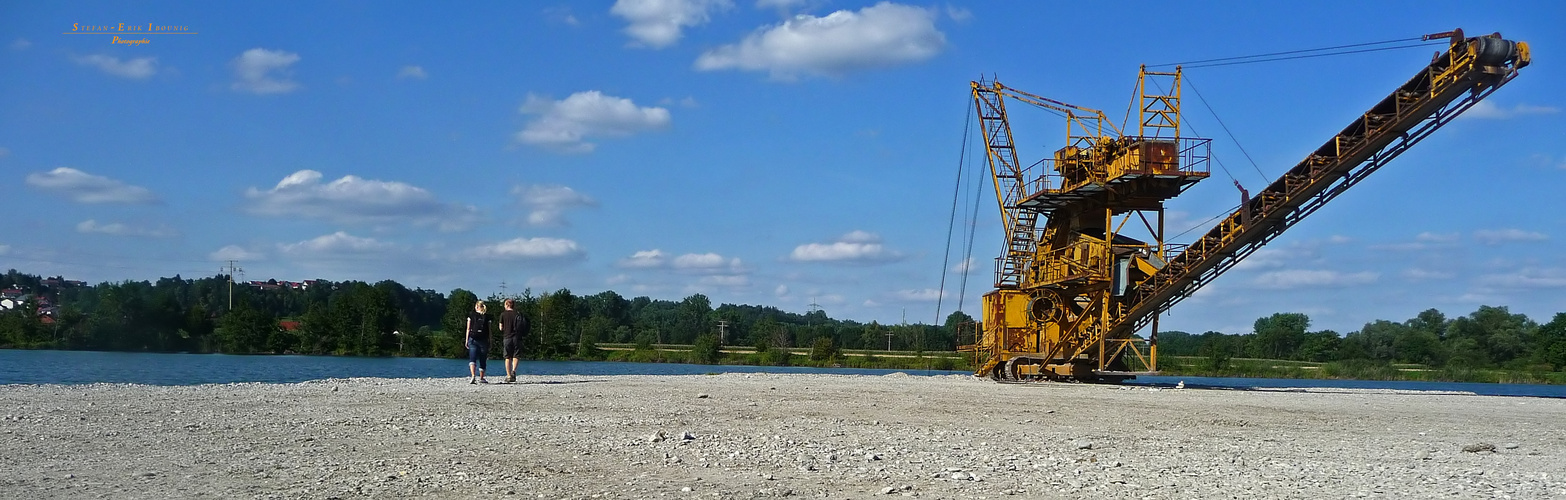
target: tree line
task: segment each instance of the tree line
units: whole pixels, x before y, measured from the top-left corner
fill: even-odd
[[[408,287],[396,282],[316,281],[297,289],[271,280],[265,288],[229,281],[227,274],[193,279],[177,276],[150,281],[129,281],[78,286],[49,285],[50,280],[12,270],[0,278],[0,289],[17,288],[30,292],[29,304],[0,313],[0,347],[164,352],[279,353],[346,355],[464,357],[463,321],[478,300],[485,300],[491,315],[498,317],[503,299],[511,299],[532,324],[527,355],[537,358],[591,357],[598,343],[692,344],[711,336],[710,344],[782,347],[812,347],[825,338],[834,348],[950,351],[956,348],[955,325],[972,319],[955,312],[945,325],[886,325],[834,319],[818,309],[802,315],[767,306],[722,304],[715,307],[707,296],[695,293],[676,302],[641,296],[627,299],[613,291],[579,296],[566,289],[484,297],[460,288],[446,293]],[[48,318],[32,313],[45,301],[57,308]]]
[[[461,288],[445,293],[420,288],[410,289],[396,282],[316,281],[307,287],[270,286],[265,289],[230,281],[226,274],[194,279],[179,277],[77,286],[12,270],[0,276],[0,289],[22,289],[31,295],[23,306],[0,312],[0,347],[164,352],[283,353],[379,356],[464,357],[462,325],[479,296]],[[497,317],[503,300],[511,297],[533,326],[526,353],[533,358],[593,358],[599,343],[700,345],[713,353],[718,345],[799,348],[830,352],[842,349],[921,351],[950,351],[973,342],[972,318],[960,311],[949,314],[942,325],[886,325],[835,319],[818,309],[801,315],[769,306],[725,304],[714,306],[706,295],[694,294],[677,301],[638,297],[628,299],[611,290],[584,296],[564,289],[482,298]],[[1252,331],[1243,334],[1162,332],[1157,340],[1161,356],[1197,356],[1217,370],[1234,357],[1314,361],[1365,360],[1380,363],[1415,363],[1429,366],[1544,371],[1566,369],[1566,312],[1542,325],[1505,307],[1483,306],[1467,316],[1451,318],[1433,308],[1402,322],[1376,320],[1345,336],[1330,330],[1311,331],[1307,314],[1280,313],[1255,320]],[[48,319],[33,313],[42,302],[56,307]]]
[[[1231,358],[1244,357],[1322,362],[1360,360],[1382,363],[1419,364],[1437,368],[1498,369],[1521,371],[1561,371],[1566,368],[1566,313],[1556,314],[1550,322],[1541,325],[1522,314],[1512,313],[1505,307],[1482,306],[1469,315],[1450,319],[1439,310],[1429,309],[1403,322],[1376,320],[1345,336],[1331,330],[1310,331],[1310,317],[1299,313],[1280,313],[1255,320],[1251,334],[1235,335],[1211,331],[1198,335],[1175,331],[1159,333],[1158,343],[1160,355],[1203,357],[1209,368],[1223,369]]]

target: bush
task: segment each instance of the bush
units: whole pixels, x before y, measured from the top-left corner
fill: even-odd
[[[771,343],[769,339],[764,336],[760,336],[758,335],[754,344],[755,352],[759,354],[765,353],[769,351],[771,347]]]
[[[651,332],[644,331],[635,338],[635,350],[640,351],[652,351],[655,339],[655,335]]]
[[[838,349],[831,337],[817,337],[814,342],[809,357],[813,361],[829,361],[838,357]]]
[[[772,349],[760,355],[761,361],[764,365],[779,366],[789,366],[791,355],[789,351],[785,349]]]
[[[603,355],[602,351],[596,347],[597,335],[590,331],[584,331],[581,335],[577,347],[576,356],[581,359],[587,360],[602,359]]]
[[[697,338],[688,356],[688,362],[695,364],[716,364],[721,357],[721,353],[719,341],[716,335],[706,334]]]

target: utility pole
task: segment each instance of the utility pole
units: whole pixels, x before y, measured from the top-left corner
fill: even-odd
[[[726,342],[726,335],[727,327],[729,326],[726,320],[719,320],[716,325],[719,329],[720,337],[720,345],[725,344]]]
[[[510,298],[506,295],[507,291],[507,284],[504,280],[500,282],[499,287],[501,291],[501,296],[504,300],[504,298]]]
[[[243,272],[242,268],[237,267],[237,260],[228,260],[228,265],[225,271],[228,276],[229,286],[229,295],[228,310],[232,312],[233,306],[233,297],[234,273],[239,272]]]

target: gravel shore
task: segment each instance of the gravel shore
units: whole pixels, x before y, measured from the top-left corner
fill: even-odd
[[[1071,384],[1005,385],[963,376],[918,377],[901,374],[882,376],[731,374],[696,376],[525,376],[515,384],[470,385],[461,379],[342,379],[292,384],[0,386],[0,498],[401,498],[861,498],[908,496],[927,498],[1566,498],[1566,400],[1366,391],[1309,392],[1160,389]]]

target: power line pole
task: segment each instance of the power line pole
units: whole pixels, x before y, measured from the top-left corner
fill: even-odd
[[[500,282],[499,287],[501,291],[501,298],[508,298],[507,294],[507,284],[504,280]]]
[[[228,308],[231,312],[233,308],[233,296],[234,274],[237,272],[243,272],[242,268],[237,267],[237,260],[228,260],[228,264],[225,270],[228,276],[229,286],[229,295]]]

